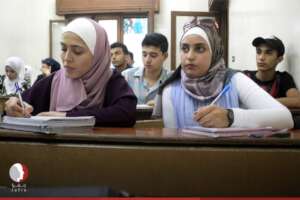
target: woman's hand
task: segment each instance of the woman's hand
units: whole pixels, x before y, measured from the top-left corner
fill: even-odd
[[[33,110],[33,107],[27,103],[23,101],[25,109],[24,110],[21,104],[21,103],[17,97],[10,97],[5,103],[5,107],[6,115],[16,117],[30,117]]]
[[[60,112],[54,111],[50,111],[48,112],[42,112],[37,115],[38,116],[52,116],[61,117],[65,117],[66,116],[66,112]]]
[[[194,114],[193,119],[198,122],[201,126],[206,127],[210,127],[219,128],[228,127],[229,123],[228,117],[227,116],[228,112],[226,109],[213,105],[209,106],[207,106],[199,108]]]

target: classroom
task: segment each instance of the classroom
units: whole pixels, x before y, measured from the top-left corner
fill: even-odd
[[[299,197],[300,137],[300,46],[299,34],[300,2],[296,0],[138,0],[11,0],[0,2],[1,29],[0,34],[0,159],[0,197],[194,197]],[[29,119],[34,123],[34,117],[47,119],[54,118],[66,120],[50,126],[49,120],[46,129],[31,128],[36,124],[25,125],[25,121]],[[92,116],[85,126],[70,122],[74,118],[81,119]],[[10,74],[16,74],[13,81]]]

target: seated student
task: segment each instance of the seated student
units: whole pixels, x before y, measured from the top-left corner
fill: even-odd
[[[35,83],[43,78],[48,76],[52,73],[59,70],[60,68],[60,63],[55,60],[56,59],[50,58],[46,58],[41,61],[42,64],[41,69],[42,74],[38,75],[37,79],[36,79]]]
[[[133,66],[134,64],[134,56],[132,52],[128,51],[127,60],[128,65]]]
[[[128,82],[131,87],[138,98],[138,104],[146,104],[153,105],[153,101],[158,91],[159,86],[165,81],[168,76],[168,73],[166,69],[164,69],[163,64],[168,56],[168,43],[167,38],[163,35],[159,33],[151,33],[146,35],[142,42],[143,67],[138,67],[126,70],[122,72],[122,74]]]
[[[85,18],[78,18],[69,23],[63,31],[61,45],[62,50],[61,57],[64,67],[60,70],[41,80],[22,94],[23,100],[27,103],[24,112],[17,97],[11,97],[6,103],[5,109],[7,115],[14,116],[42,115],[45,116],[95,116],[96,120],[96,126],[133,126],[135,123],[135,119],[137,99],[126,81],[120,73],[110,69],[110,49],[109,44],[105,30],[95,21]]]
[[[0,92],[2,96],[9,95],[15,95],[16,93],[16,85],[14,84],[18,83],[18,87],[23,91],[29,88],[30,87],[29,82],[24,81],[21,77],[21,73],[24,69],[24,62],[21,58],[17,57],[8,57],[5,63],[5,71],[6,75],[0,77]]]
[[[300,108],[300,93],[297,89],[294,81],[291,75],[287,72],[282,72],[276,71],[276,67],[283,59],[285,49],[284,45],[280,39],[273,36],[269,38],[258,37],[253,40],[252,44],[256,49],[256,53],[257,71],[244,71],[246,75],[247,75],[271,95],[284,105],[290,108]]]
[[[29,87],[27,88],[31,87],[32,79],[32,74],[33,70],[31,66],[29,65],[25,65],[24,68],[24,81],[27,82],[27,83]]]
[[[165,127],[174,128],[182,128],[192,126],[215,127],[219,128],[224,127],[258,127],[293,128],[293,121],[292,116],[288,109],[273,98],[244,74],[225,67],[223,56],[223,50],[215,22],[207,19],[195,20],[185,26],[185,31],[180,41],[180,50],[181,66],[177,68],[173,74],[160,88],[160,95],[162,92],[162,97],[158,95],[156,106],[153,113],[156,117],[162,114]],[[211,103],[227,85],[230,87],[212,106]]]
[[[127,69],[132,68],[132,66],[127,62],[128,60],[128,51],[127,46],[122,43],[118,42],[114,42],[116,43],[111,44],[111,61],[115,69],[116,69],[120,72],[121,72]]]

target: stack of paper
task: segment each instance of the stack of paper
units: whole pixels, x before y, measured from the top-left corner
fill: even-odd
[[[272,127],[254,128],[207,128],[199,126],[190,126],[192,127],[187,127],[182,130],[183,132],[212,137],[230,137],[247,136],[262,137],[271,136],[277,134],[282,134],[287,133],[288,135],[288,130],[286,129],[278,130],[280,129],[273,129]]]
[[[83,128],[93,127],[95,124],[95,119],[93,116],[73,117],[59,117],[37,116],[33,116],[29,118],[16,117],[4,116],[3,121],[0,125],[1,128],[12,129],[17,130],[37,132],[48,133],[60,132],[66,130],[70,128]]]

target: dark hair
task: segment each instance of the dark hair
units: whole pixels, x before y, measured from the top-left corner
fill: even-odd
[[[52,73],[59,70],[60,68],[60,63],[55,60],[56,59],[50,58],[45,58],[47,59],[43,59],[41,62],[44,64],[46,64],[51,67],[51,73]]]
[[[162,34],[158,33],[150,33],[146,35],[142,42],[142,46],[154,46],[160,48],[160,50],[164,53],[166,53],[168,50],[168,41],[166,37]]]
[[[127,46],[125,44],[118,42],[114,42],[116,43],[111,44],[110,48],[112,49],[115,48],[121,48],[124,54],[128,55],[129,52]]]

